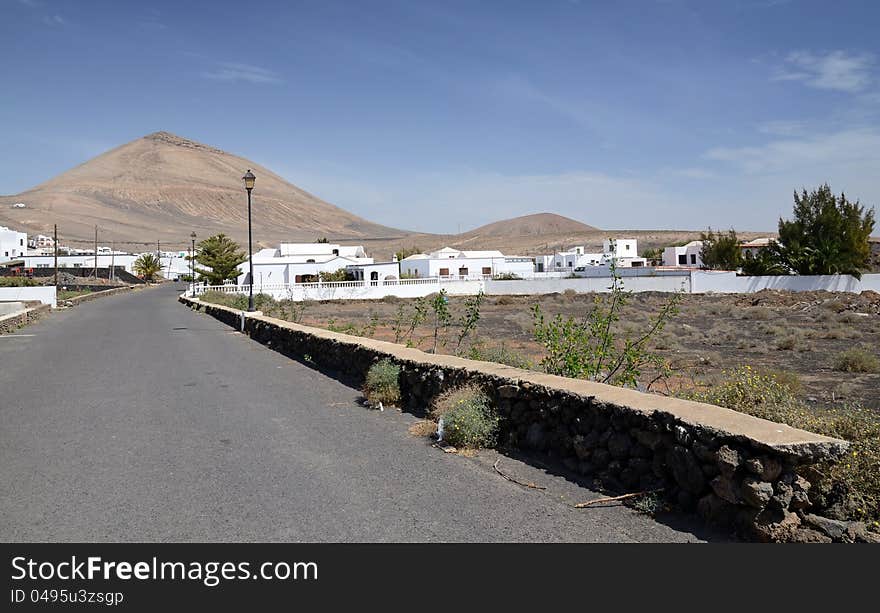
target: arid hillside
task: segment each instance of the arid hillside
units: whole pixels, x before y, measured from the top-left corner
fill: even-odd
[[[288,182],[269,170],[251,161],[209,146],[165,132],[156,132],[111,150],[20,194],[0,197],[0,224],[24,229],[30,233],[50,234],[53,224],[58,224],[62,238],[88,240],[94,236],[94,226],[99,225],[102,244],[115,239],[118,243],[161,240],[168,243],[186,243],[193,229],[202,237],[223,231],[241,241],[246,240],[247,224],[246,194],[240,178],[249,167],[257,176],[253,208],[255,242],[270,245],[282,239],[311,240],[324,236],[340,239],[398,237],[406,232],[372,223],[326,202]],[[11,208],[15,202],[25,202],[26,208]]]

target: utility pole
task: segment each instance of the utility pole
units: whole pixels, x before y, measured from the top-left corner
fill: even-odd
[[[58,290],[58,242],[57,223],[54,226],[54,283],[55,281],[56,293]]]
[[[94,266],[94,273],[96,282],[98,278],[98,227],[96,224],[95,229],[94,252],[95,261]]]
[[[114,269],[115,261],[115,241],[111,241],[111,260],[110,269],[108,273],[108,279],[113,280],[115,277],[115,267]]]

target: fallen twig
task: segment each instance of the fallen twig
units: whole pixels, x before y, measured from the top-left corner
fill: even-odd
[[[541,490],[545,490],[547,487],[540,486],[530,482],[523,482],[516,479],[508,475],[501,471],[498,467],[500,461],[500,457],[493,465],[494,470],[500,475],[504,478],[509,481],[528,488]]]
[[[620,501],[627,499],[659,492],[665,488],[658,488],[660,489],[647,490],[639,492],[626,494],[618,496],[602,498],[580,503],[574,505],[574,508],[583,508],[597,504]]]

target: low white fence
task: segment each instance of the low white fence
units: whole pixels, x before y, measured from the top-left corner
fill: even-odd
[[[49,305],[54,308],[57,304],[56,286],[26,286],[24,287],[0,287],[0,302],[14,302],[37,301]]]
[[[381,299],[386,296],[409,298],[421,297],[444,290],[451,295],[476,295],[480,290],[489,295],[527,295],[561,293],[570,290],[580,293],[608,292],[612,283],[612,277],[590,277],[574,278],[542,278],[502,281],[489,278],[430,278],[377,281],[320,282],[295,284],[264,284],[254,286],[254,294],[267,294],[276,299],[290,299],[295,301],[321,300]],[[697,271],[693,270],[677,271],[663,270],[654,275],[642,273],[637,276],[624,275],[623,282],[626,290],[636,292],[732,293],[752,293],[765,289],[796,291],[822,290],[857,293],[866,290],[880,291],[880,274],[866,274],[859,280],[847,275],[815,276],[795,276],[739,277],[733,272]],[[250,288],[246,285],[198,286],[187,295],[198,295],[206,291],[247,294]]]
[[[754,293],[765,289],[782,290],[798,292],[823,290],[827,291],[859,293],[866,290],[880,291],[880,274],[865,274],[858,280],[850,275],[827,275],[805,276],[796,275],[782,276],[738,276],[732,272],[695,271],[691,272],[691,293]]]

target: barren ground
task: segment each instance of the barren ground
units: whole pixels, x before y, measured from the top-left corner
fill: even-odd
[[[869,291],[859,295],[823,292],[795,293],[766,291],[751,295],[684,295],[678,313],[655,340],[654,349],[670,361],[675,373],[665,391],[670,392],[677,388],[710,384],[724,376],[724,371],[743,365],[778,374],[795,387],[799,395],[812,404],[859,403],[869,408],[880,409],[880,374],[841,372],[832,368],[838,353],[856,346],[880,358],[880,295]],[[462,354],[467,355],[473,343],[484,352],[501,347],[536,365],[542,357],[541,348],[534,340],[531,307],[537,303],[551,317],[557,313],[581,317],[592,308],[594,295],[554,294],[542,296],[486,297],[475,337],[466,341]],[[301,323],[393,341],[395,336],[391,326],[399,309],[411,313],[413,300],[387,298],[382,301],[342,301],[307,304]],[[669,294],[633,294],[622,312],[618,328],[635,336],[648,328],[651,319],[669,298]],[[415,346],[429,350],[433,328],[421,325],[413,336]],[[454,325],[447,334],[449,342],[438,351],[454,354],[457,329]],[[464,297],[449,298],[454,320],[462,313]]]

